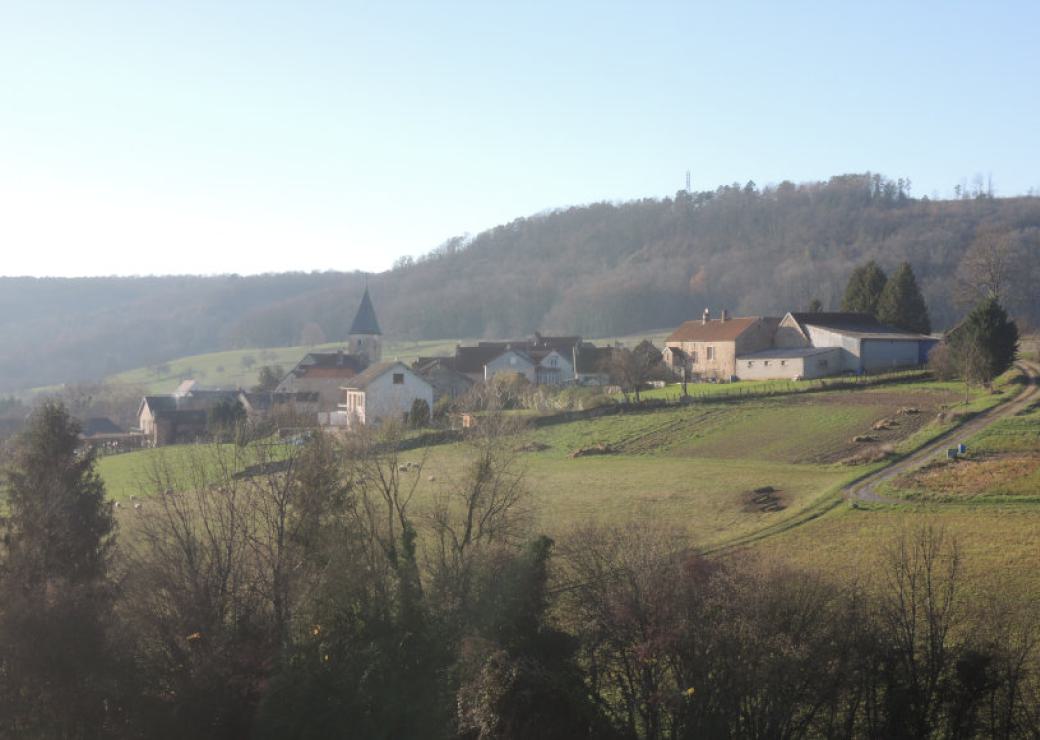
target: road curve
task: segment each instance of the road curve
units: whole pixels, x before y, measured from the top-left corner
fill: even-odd
[[[1029,385],[1012,400],[998,405],[981,413],[977,416],[943,434],[908,456],[847,486],[842,493],[846,499],[875,503],[898,503],[898,500],[885,497],[877,493],[878,486],[908,472],[918,469],[942,454],[957,442],[966,440],[996,421],[1018,413],[1040,399],[1040,365],[1033,362],[1021,360],[1015,363],[1026,375]]]

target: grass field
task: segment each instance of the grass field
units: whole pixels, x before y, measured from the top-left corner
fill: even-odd
[[[945,504],[921,500],[897,506],[851,506],[841,501],[840,490],[845,484],[877,468],[879,464],[844,464],[864,446],[852,439],[867,432],[878,436],[876,444],[898,450],[923,442],[954,422],[937,420],[937,410],[963,409],[963,385],[937,383],[902,383],[864,389],[734,400],[628,413],[525,430],[514,440],[520,457],[532,495],[536,529],[557,536],[584,522],[621,523],[647,517],[684,527],[696,547],[714,551],[738,542],[762,555],[855,578],[871,578],[881,544],[902,527],[920,521],[939,521],[961,540],[970,577],[1040,594],[1040,508],[1024,497],[1014,502],[994,496]],[[414,513],[422,517],[435,496],[453,485],[470,454],[465,444],[447,444],[404,453],[406,459],[425,461],[417,483]],[[192,456],[193,447],[172,447],[103,458],[98,466],[113,499],[125,499],[140,489],[156,459],[164,459],[175,467]],[[970,442],[981,454],[1040,454],[1040,408],[1027,414],[1000,422]],[[975,392],[968,408],[976,410],[1000,401],[1003,396]],[[576,450],[601,445],[609,454],[572,458]],[[768,506],[759,506],[753,490],[769,486]],[[872,427],[881,419],[898,419],[897,426],[875,432]],[[912,404],[919,412],[913,416],[897,416],[898,409]]]

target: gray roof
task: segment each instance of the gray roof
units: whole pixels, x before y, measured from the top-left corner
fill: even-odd
[[[367,287],[366,287],[359,307],[350,329],[350,335],[381,335],[382,333],[380,329]]]
[[[407,370],[407,366],[398,361],[387,362],[377,363],[370,366],[363,372],[351,378],[348,384],[341,387],[358,390],[363,389],[373,381],[387,372],[392,368],[399,366]]]
[[[807,326],[813,326],[837,332],[847,336],[863,339],[879,339],[893,341],[918,341],[932,339],[926,335],[917,334],[881,323],[873,315],[857,313],[818,312],[820,313],[791,313],[792,318],[797,322],[804,333]]]
[[[317,392],[305,391],[291,393],[283,392],[265,391],[267,392],[245,392],[241,394],[255,410],[265,410],[277,405],[297,403],[318,403],[321,395]]]
[[[83,421],[81,425],[81,432],[82,436],[87,437],[103,434],[120,434],[125,431],[115,424],[112,420],[107,417],[91,417]]]

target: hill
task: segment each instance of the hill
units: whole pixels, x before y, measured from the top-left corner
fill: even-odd
[[[1024,290],[1016,296],[1013,284],[1029,285],[1040,241],[1040,197],[996,199],[981,193],[970,199],[939,201],[911,198],[906,184],[867,174],[834,177],[828,182],[758,188],[751,183],[661,199],[585,205],[521,218],[472,237],[452,239],[418,260],[403,259],[391,270],[368,279],[387,339],[416,341],[458,337],[498,337],[527,334],[536,329],[599,336],[631,334],[653,327],[672,326],[709,306],[738,313],[776,314],[819,298],[827,308],[836,308],[851,267],[874,258],[887,270],[908,259],[914,267],[937,328],[949,327],[963,312],[954,291],[956,271],[973,244],[994,233],[1010,239],[1017,251],[1010,270],[1009,308],[1032,324],[1040,321],[1040,307]],[[59,279],[0,278],[0,392],[54,383],[96,378],[189,355],[235,349],[319,344],[343,339],[367,278],[359,273],[326,272],[252,276]]]

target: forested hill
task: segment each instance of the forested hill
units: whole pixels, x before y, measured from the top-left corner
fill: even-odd
[[[946,328],[961,315],[956,276],[966,254],[998,241],[1015,260],[1007,278],[1010,309],[1031,322],[1040,323],[1040,301],[1030,292],[1040,254],[1040,197],[997,199],[984,195],[952,201],[913,199],[902,185],[871,175],[833,177],[829,182],[759,188],[751,184],[668,198],[575,207],[522,218],[467,239],[455,238],[418,260],[403,260],[391,271],[370,277],[370,286],[383,331],[396,338],[495,337],[526,334],[536,329],[601,336],[672,326],[708,307],[739,313],[776,314],[805,307],[813,297],[837,309],[847,276],[855,264],[874,258],[888,271],[909,259],[922,286],[936,328]],[[0,391],[89,378],[189,354],[243,346],[274,346],[339,340],[345,335],[365,281],[359,273],[292,273],[256,276],[59,279],[0,278]]]

